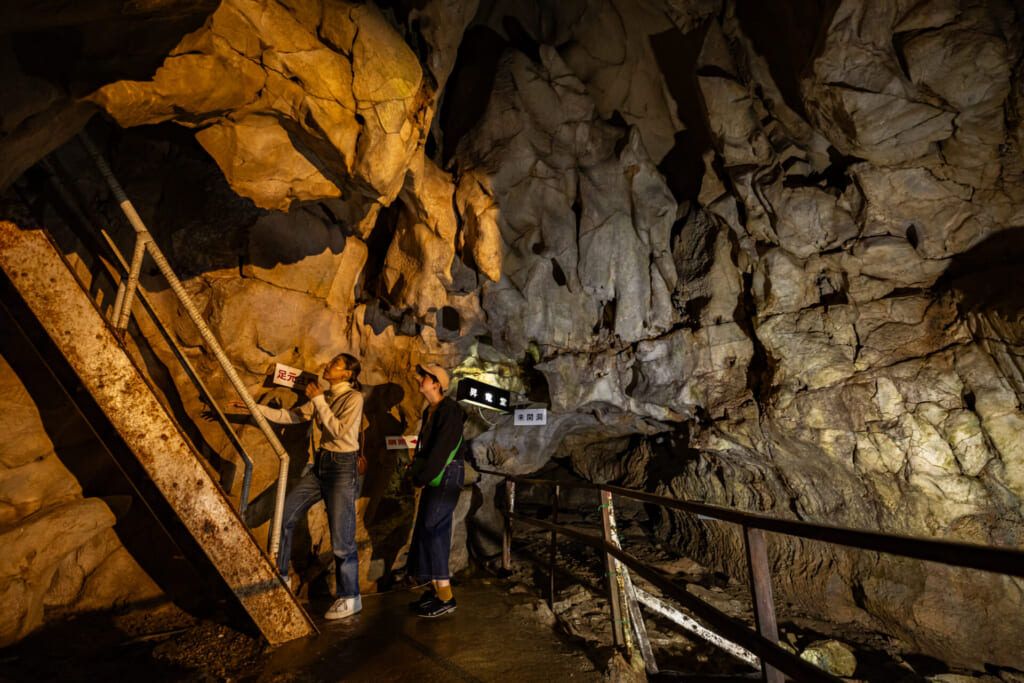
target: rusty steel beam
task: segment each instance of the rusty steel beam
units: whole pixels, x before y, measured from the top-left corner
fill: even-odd
[[[763,530],[749,527],[744,527],[747,554],[751,588],[755,615],[760,635],[771,642],[778,642],[778,630],[773,598],[769,563]],[[762,678],[768,683],[784,683],[783,673],[770,664],[762,660]]]
[[[77,375],[82,384],[103,411],[152,480],[268,641],[274,645],[317,633],[316,627],[283,583],[275,567],[234,511],[228,498],[207,471],[174,420],[167,413],[109,325],[105,321],[44,231],[25,228],[0,220],[0,266]]]
[[[628,652],[631,648],[628,631],[624,627],[624,619],[621,581],[616,558],[610,553],[605,554],[605,563],[613,637],[616,646],[625,648]],[[606,544],[612,545],[612,536],[614,524],[614,515],[610,493],[602,491],[600,495],[602,503],[600,507],[602,514],[604,540]]]

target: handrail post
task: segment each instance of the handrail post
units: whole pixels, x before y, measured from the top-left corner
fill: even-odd
[[[505,516],[503,536],[502,563],[503,570],[507,572],[511,572],[511,541],[512,535],[511,520],[511,516],[515,511],[515,482],[506,478],[505,482],[506,504],[506,510],[508,514]]]
[[[778,644],[778,632],[771,583],[770,571],[764,534],[761,529],[744,526],[744,531],[754,608],[759,634],[774,644]],[[784,679],[783,673],[762,659],[762,678],[768,683],[783,683]]]
[[[553,611],[555,598],[555,578],[557,562],[556,544],[557,540],[557,533],[552,529],[550,543],[550,557],[549,564],[550,568],[549,585],[549,606]],[[553,493],[552,509],[553,511],[553,523],[558,525],[559,517],[559,508],[560,486],[555,483]]]
[[[78,136],[110,188],[126,217],[140,240],[145,239],[145,246],[182,306],[196,327],[207,346],[214,355],[233,387],[245,404],[252,417],[279,459],[279,467],[274,516],[272,521],[268,552],[275,563],[279,549],[289,462],[289,457],[228,358],[215,336],[206,323],[161,251],[156,245],[144,223],[99,151],[83,131]],[[129,301],[130,292],[126,292],[125,301]]]
[[[611,554],[605,553],[605,561],[614,643],[617,647],[627,647],[626,633],[623,627],[624,622],[617,560]],[[601,490],[601,506],[604,536],[605,543],[611,544],[614,525],[614,514],[610,492]]]
[[[150,240],[148,233],[137,232],[133,255],[128,275],[128,279],[124,289],[124,294],[121,298],[115,327],[122,334],[127,328],[131,313],[131,309],[139,282],[142,263],[147,248],[147,244]]]
[[[109,313],[109,321],[111,324],[115,324],[119,317],[122,304],[123,304],[125,292],[125,282],[122,278],[118,283],[117,291],[113,305]]]
[[[659,672],[653,653],[640,609],[637,596],[628,567],[616,559],[615,562],[618,569],[617,576],[622,598],[628,614],[631,633],[627,633],[627,644],[630,635],[634,635],[644,662],[645,669],[648,674],[655,674]],[[617,531],[610,492],[602,492],[607,494],[607,507],[610,519],[610,543],[617,549],[622,549],[621,543]]]

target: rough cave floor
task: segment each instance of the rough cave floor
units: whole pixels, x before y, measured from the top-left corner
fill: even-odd
[[[301,586],[300,594],[321,630],[321,636],[267,649],[257,640],[211,619],[124,644],[113,632],[76,618],[0,652],[0,683],[47,680],[76,681],[114,680],[181,681],[317,682],[322,681],[507,681],[602,681],[613,653],[599,558],[590,548],[563,540],[559,546],[553,613],[541,596],[547,591],[548,534],[517,528],[513,550],[513,574],[508,579],[461,575],[454,584],[460,607],[455,614],[430,621],[413,616],[406,607],[419,591],[397,590],[364,596],[362,613],[350,620],[329,623],[320,617],[330,603],[326,594]],[[618,525],[625,546],[646,562],[687,583],[690,591],[737,619],[750,622],[750,605],[743,586],[662,549],[644,532],[645,516],[626,509]],[[659,619],[645,619],[661,674],[651,681],[754,680],[751,670],[725,653]],[[855,681],[923,682],[933,675],[950,672],[941,662],[899,651],[897,644],[877,634],[835,633],[851,646],[857,654]],[[781,621],[781,638],[799,648],[826,637],[827,627],[790,614]],[[562,522],[591,532],[598,516],[566,512]]]
[[[582,650],[555,634],[536,614],[537,599],[521,593],[511,595],[503,580],[473,579],[455,586],[460,609],[454,614],[434,620],[415,617],[406,605],[419,594],[404,590],[364,596],[363,611],[351,619],[332,623],[319,618],[330,602],[326,597],[314,597],[309,607],[321,630],[319,637],[293,642],[262,653],[258,643],[225,627],[206,622],[160,641],[99,647],[76,647],[65,639],[34,638],[0,655],[0,681],[85,680],[208,681],[372,681],[379,682],[416,680],[424,683],[456,681],[551,680],[600,681],[604,677]]]

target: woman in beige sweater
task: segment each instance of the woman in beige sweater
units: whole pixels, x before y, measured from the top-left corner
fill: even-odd
[[[321,375],[331,386],[325,391],[316,381],[307,385],[305,392],[310,400],[297,408],[290,410],[258,406],[268,421],[284,424],[296,424],[310,420],[314,446],[312,466],[286,495],[277,563],[279,571],[290,587],[289,569],[292,538],[295,526],[306,514],[310,507],[321,500],[325,502],[335,563],[337,598],[325,615],[326,619],[341,619],[352,616],[361,610],[361,599],[359,591],[355,504],[358,488],[359,437],[364,401],[358,378],[360,364],[357,358],[348,354],[340,354],[330,361]],[[244,410],[244,403],[234,401],[231,405]]]

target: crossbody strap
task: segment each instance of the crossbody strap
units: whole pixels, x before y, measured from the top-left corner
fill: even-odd
[[[463,437],[461,436],[455,448],[450,453],[444,466],[438,475],[428,483],[429,486],[436,487],[440,485],[444,474],[447,468],[450,464],[459,450],[463,441]]]

